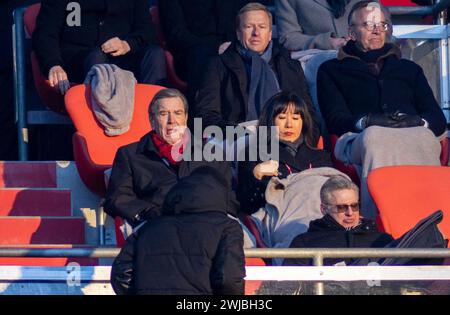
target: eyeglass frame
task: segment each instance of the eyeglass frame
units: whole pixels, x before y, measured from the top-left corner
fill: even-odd
[[[347,204],[323,204],[337,209],[336,210],[335,213],[343,213],[347,212],[349,208],[353,211],[351,212],[359,212],[360,210],[361,203],[359,202],[355,202],[357,203]],[[344,207],[346,208],[343,208]]]
[[[389,29],[390,25],[391,24],[385,21],[376,23],[368,21],[370,22],[367,22],[367,21],[360,24],[352,24],[349,26],[362,26],[368,31],[373,32],[376,28],[383,32],[387,32]],[[369,23],[374,25],[370,28],[369,27]]]

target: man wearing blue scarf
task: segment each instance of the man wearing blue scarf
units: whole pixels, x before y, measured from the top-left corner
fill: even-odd
[[[264,5],[257,3],[249,3],[240,10],[236,18],[236,32],[238,40],[232,43],[222,55],[211,59],[207,65],[196,97],[195,110],[195,117],[202,118],[203,127],[214,125],[223,128],[236,125],[242,122],[258,119],[260,113],[266,101],[279,91],[292,91],[305,100],[307,104],[311,104],[310,98],[303,71],[299,62],[291,59],[288,51],[277,43],[272,40],[272,15]]]

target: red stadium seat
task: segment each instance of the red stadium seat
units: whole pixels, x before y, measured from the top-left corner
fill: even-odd
[[[450,238],[450,167],[428,166],[392,166],[390,167],[385,167],[374,170],[368,175],[368,189],[373,199],[379,210],[379,222],[381,222],[386,233],[391,234],[394,238],[398,238],[410,229],[419,221],[437,210],[442,210],[444,214],[443,221],[438,225],[441,231],[447,239]]]
[[[64,96],[60,94],[58,90],[52,87],[47,79],[41,72],[38,61],[34,52],[31,52],[31,58],[32,72],[36,89],[38,94],[42,101],[47,107],[53,111],[60,113],[65,113],[64,102]],[[40,10],[41,4],[37,3],[28,7],[27,8],[24,13],[24,22],[25,30],[27,34],[30,38],[34,32],[36,25],[36,20]],[[75,83],[70,83],[71,87],[75,85]]]
[[[381,0],[381,3],[385,6],[416,6],[418,5],[414,3],[410,0]]]
[[[166,61],[167,76],[168,84],[173,87],[179,90],[186,95],[187,89],[187,83],[180,79],[177,75],[175,69],[173,56],[171,52],[169,51],[166,40],[165,40],[162,28],[160,23],[159,10],[157,6],[150,7],[150,13],[152,21],[156,28],[157,32],[158,41],[161,47],[164,49]]]
[[[129,131],[121,135],[113,137],[105,136],[104,129],[97,120],[91,108],[90,100],[91,96],[90,87],[85,85],[79,85],[72,88],[68,91],[65,97],[66,108],[68,113],[72,120],[77,131],[73,137],[74,156],[78,171],[83,181],[90,190],[101,196],[105,194],[104,172],[106,169],[111,168],[117,149],[122,146],[134,142],[139,141],[140,138],[151,130],[148,114],[148,107],[154,95],[164,87],[152,85],[136,84],[134,111]]]

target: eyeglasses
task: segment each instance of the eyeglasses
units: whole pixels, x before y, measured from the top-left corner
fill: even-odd
[[[388,31],[389,27],[389,23],[383,22],[376,23],[368,21],[361,24],[352,24],[352,26],[363,26],[366,30],[371,31],[375,31],[373,30],[378,29],[383,32],[384,32]]]
[[[349,207],[354,212],[359,212],[360,208],[360,203],[353,203],[351,204],[336,204],[338,205],[326,204],[329,206],[335,208],[337,213],[345,213]]]

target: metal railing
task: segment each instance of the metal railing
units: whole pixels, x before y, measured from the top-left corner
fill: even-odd
[[[299,249],[289,248],[285,249],[273,248],[258,249],[245,249],[245,256],[248,258],[312,258],[314,267],[323,267],[325,258],[450,258],[450,249],[406,249],[384,248],[355,248],[351,249],[345,248],[321,248]],[[0,247],[0,257],[57,257],[80,258],[84,257],[93,258],[113,258],[117,256],[121,248],[81,248],[63,249],[59,248],[39,249],[35,249]],[[320,281],[315,283],[315,293],[318,295],[324,295],[324,283]],[[388,266],[378,267],[380,272]],[[437,268],[450,268],[441,266]],[[450,273],[447,278],[450,279]],[[382,281],[382,274],[380,277]]]

